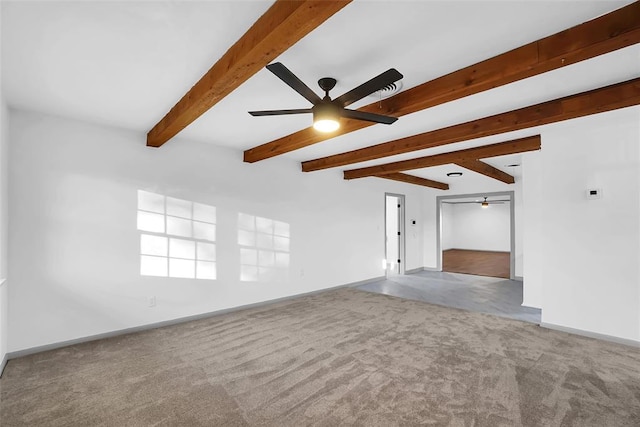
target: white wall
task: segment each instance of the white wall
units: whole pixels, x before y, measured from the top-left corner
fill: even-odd
[[[525,232],[524,227],[524,217],[526,214],[523,207],[523,189],[524,181],[521,170],[521,177],[517,179],[514,185],[514,193],[512,202],[514,205],[514,222],[515,244],[515,257],[514,264],[516,278],[522,279],[524,266],[524,236]]]
[[[542,322],[631,340],[640,341],[640,273],[638,267],[640,256],[640,107],[633,107],[560,123],[549,127],[543,135],[541,152],[524,159],[525,261],[525,304],[542,307]],[[585,191],[591,188],[603,189],[603,197],[599,200],[586,200]]]
[[[8,110],[4,100],[4,95],[2,85],[2,67],[0,63],[0,374],[4,366],[3,364],[8,348],[8,311],[9,307],[8,298],[8,282],[6,281],[8,270],[8,254],[7,250],[8,246]],[[2,8],[0,5],[0,16]]]
[[[542,297],[543,287],[542,267],[544,263],[544,254],[541,250],[540,238],[542,231],[542,209],[545,202],[541,176],[544,172],[541,163],[542,151],[528,153],[522,162],[522,205],[527,208],[523,210],[523,244],[525,255],[523,259],[523,305],[530,307],[541,309],[543,305]]]
[[[2,369],[2,363],[8,350],[8,283],[6,280],[8,271],[7,264],[8,254],[7,250],[8,246],[8,141],[8,111],[0,92],[0,372]]]
[[[443,203],[441,206],[441,247],[443,251],[450,249],[455,248],[454,221],[454,204],[449,204]]]
[[[406,194],[406,218],[422,218],[422,188],[375,178],[345,181],[338,170],[301,174],[299,164],[285,159],[272,159],[255,164],[242,163],[242,152],[176,139],[159,149],[146,148],[145,134],[12,110],[10,114],[10,164],[9,213],[11,220],[9,236],[11,283],[9,294],[11,301],[9,350],[14,351],[107,332],[272,299],[383,276],[384,242],[384,192]],[[140,276],[140,233],[136,228],[138,189],[217,207],[217,281]],[[240,259],[236,228],[239,212],[289,223],[291,232],[289,279],[273,283],[239,281]],[[414,227],[407,226],[407,269],[422,267],[422,223]],[[156,296],[157,306],[148,308],[149,296]]]
[[[510,233],[510,202],[502,204],[492,204],[487,208],[481,208],[480,204],[449,204],[443,203],[443,207],[450,206],[451,214],[449,218],[442,214],[442,235],[443,247],[460,249],[510,252],[511,248]]]

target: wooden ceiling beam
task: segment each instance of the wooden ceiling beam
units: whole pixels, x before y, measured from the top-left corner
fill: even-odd
[[[327,1],[299,1],[277,0],[251,27],[207,72],[147,134],[147,146],[159,147],[169,140],[269,63],[353,0]]]
[[[448,190],[449,186],[448,184],[419,177],[402,173],[392,173],[378,176],[377,177],[418,185],[442,190]]]
[[[635,2],[627,6],[579,25],[451,73],[402,92],[385,100],[367,105],[358,110],[398,117],[537,75],[629,46],[640,42],[640,2]],[[279,155],[370,126],[373,123],[355,120],[341,120],[341,129],[328,135],[319,133],[311,127],[245,151],[243,161],[251,163]]]
[[[541,148],[541,140],[540,135],[533,136],[489,145],[424,157],[363,168],[344,171],[344,179],[351,179],[361,178],[369,176],[378,176],[410,170],[418,169],[479,159],[538,150]]]
[[[513,176],[502,171],[486,163],[479,160],[470,160],[464,161],[456,162],[457,165],[464,168],[478,173],[486,176],[503,182],[507,184],[514,184],[515,180]]]
[[[331,156],[303,162],[302,170],[307,172],[347,165],[444,145],[543,125],[590,115],[640,104],[640,77],[632,80],[531,106],[439,129]]]

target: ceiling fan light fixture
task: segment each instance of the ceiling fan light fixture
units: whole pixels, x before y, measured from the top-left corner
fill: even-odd
[[[313,128],[320,132],[332,132],[336,130],[340,127],[339,119],[340,115],[339,109],[334,104],[322,102],[313,107]]]
[[[489,207],[489,203],[485,201],[481,203],[481,207],[483,208],[487,208]]]
[[[315,120],[313,124],[314,129],[321,132],[333,132],[339,128],[339,122],[334,119],[321,119],[319,120]]]

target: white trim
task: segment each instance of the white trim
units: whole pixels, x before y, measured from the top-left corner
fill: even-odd
[[[39,346],[29,348],[12,352],[8,352],[5,356],[5,362],[12,359],[82,343],[128,334],[164,327],[221,315],[251,308],[259,307],[271,304],[289,300],[304,296],[308,296],[328,291],[346,287],[354,287],[386,279],[382,276],[378,277],[336,286],[274,299],[200,314],[148,324],[108,332]]]
[[[640,348],[640,341],[622,338],[609,335],[603,334],[573,328],[542,322],[541,321],[540,326],[545,328],[559,331],[577,335],[583,336],[596,339]]]
[[[300,294],[289,297],[282,298],[282,300],[290,299],[295,297],[314,294],[323,292],[329,290],[345,287],[355,287],[384,280],[386,279],[386,276],[378,276],[378,277],[362,280],[363,281],[351,282],[351,283],[330,288],[322,289],[317,291],[313,291],[308,293]],[[267,301],[270,302],[272,301]]]
[[[405,220],[406,222],[405,213],[405,195],[397,193],[393,193],[385,192],[384,205],[384,236],[385,260],[388,260],[387,247],[387,229],[386,231],[387,223],[387,197],[397,197],[400,211],[398,213],[398,230],[400,233],[399,250],[398,257],[400,260],[399,267],[399,275],[403,275],[407,274],[405,267],[406,263],[406,234]],[[389,273],[385,266],[385,278],[390,278]]]
[[[0,287],[3,286],[7,279],[6,278],[2,278],[1,280],[0,278]]]
[[[405,274],[412,274],[417,273],[423,271],[424,271],[424,267],[418,267],[413,269],[405,270]]]

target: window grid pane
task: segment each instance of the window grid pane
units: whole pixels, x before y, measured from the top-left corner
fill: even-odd
[[[168,243],[166,237],[159,236],[153,235],[143,234],[139,237],[141,237],[141,243],[140,254],[147,255],[162,256],[166,257],[168,253]]]
[[[169,258],[169,273],[170,277],[177,278],[195,278],[195,260],[187,260],[181,259]]]
[[[166,234],[179,236],[184,237],[192,237],[192,221],[187,219],[180,218],[172,216],[166,216],[167,226],[167,232]]]
[[[140,275],[151,276],[167,277],[168,273],[167,266],[167,257],[159,257],[153,256],[141,255],[141,260]]]

